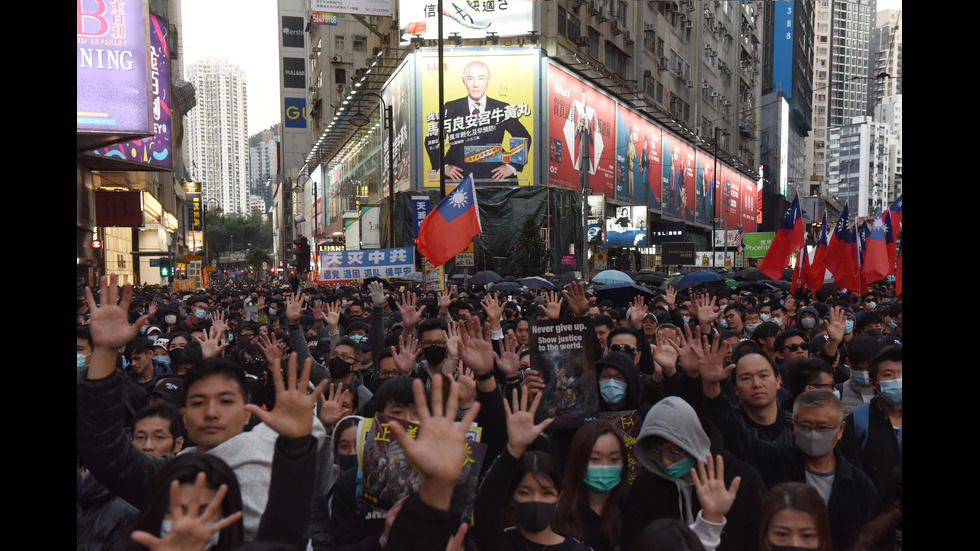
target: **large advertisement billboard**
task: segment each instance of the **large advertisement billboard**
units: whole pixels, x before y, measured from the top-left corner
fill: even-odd
[[[76,15],[77,40],[76,57],[76,132],[120,135],[127,134],[148,135],[152,133],[148,63],[148,8],[142,0],[78,0]]]
[[[664,132],[663,135],[661,180],[663,188],[662,202],[664,215],[690,221],[694,220],[693,214],[696,207],[695,178],[695,152],[693,147],[670,133]]]
[[[534,183],[535,158],[532,153],[537,75],[539,62],[539,51],[501,52],[476,52],[461,50],[444,56],[445,88],[444,123],[446,143],[442,144],[447,182],[457,183],[472,172],[475,185],[530,185]],[[439,187],[438,155],[440,147],[438,136],[438,77],[440,69],[435,53],[421,55],[418,66],[422,91],[422,107],[426,154],[423,162],[425,187]],[[522,78],[507,78],[518,74]]]
[[[615,198],[614,177],[615,143],[615,102],[595,88],[553,64],[548,64],[548,95],[549,113],[548,118],[549,184],[577,191],[587,186],[594,193],[602,193]]]
[[[714,165],[715,161],[713,157],[698,151],[695,176],[695,184],[697,191],[698,200],[695,212],[695,221],[699,223],[710,224],[712,216],[715,194],[715,178],[714,173],[715,169]]]
[[[394,12],[393,5],[393,0],[311,0],[311,11],[315,12],[335,14],[340,13],[345,13],[365,15],[392,16]]]
[[[393,113],[394,125],[393,129],[394,135],[393,153],[395,160],[395,191],[408,191],[411,187],[412,164],[411,157],[413,140],[408,138],[415,135],[413,84],[414,56],[409,56],[397,73],[390,78],[382,93],[386,105],[391,106]],[[387,146],[385,145],[384,154],[387,158]],[[387,185],[382,195],[387,196]],[[387,142],[387,132],[383,140]]]
[[[757,212],[757,196],[756,183],[748,178],[742,177],[741,209],[740,210],[742,228],[744,232],[751,232],[756,230],[757,226],[756,220]]]
[[[457,32],[462,38],[484,38],[490,33],[495,33],[497,37],[521,36],[528,34],[536,29],[534,20],[535,0],[485,0],[481,1],[445,1],[443,8],[443,36],[448,37]],[[438,12],[437,3],[433,0],[400,0],[399,5],[399,28],[401,44],[407,44],[415,35],[425,39],[438,39]]]
[[[660,154],[661,129],[620,103],[617,107],[617,124],[615,158],[616,170],[615,191],[617,200],[648,204],[659,210],[661,165]]]
[[[171,100],[169,58],[166,21],[151,14],[150,19],[150,78],[152,98],[153,135],[148,137],[92,151],[90,154],[165,170],[173,170],[173,153],[171,145]]]

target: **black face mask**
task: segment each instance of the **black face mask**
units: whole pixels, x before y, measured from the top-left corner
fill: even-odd
[[[328,366],[329,371],[333,379],[338,379],[350,374],[353,368],[353,364],[349,363],[338,357],[330,359]]]
[[[870,329],[866,331],[867,336],[871,337],[877,340],[880,340],[882,336],[882,331],[879,327],[878,329]]]
[[[531,501],[522,503],[518,502],[514,503],[515,512],[519,525],[529,532],[533,533],[537,533],[542,531],[549,526],[556,512],[557,502],[552,503]]]
[[[342,471],[346,471],[352,468],[357,468],[357,454],[343,455],[337,454],[338,464],[342,470]]]
[[[430,346],[422,349],[423,355],[430,366],[439,365],[446,359],[448,348],[444,346]]]

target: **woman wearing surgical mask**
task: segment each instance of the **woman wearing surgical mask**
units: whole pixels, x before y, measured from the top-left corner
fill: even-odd
[[[608,420],[601,419],[588,422],[577,430],[571,445],[563,480],[564,497],[559,504],[554,525],[560,532],[576,537],[597,551],[612,551],[618,547],[621,532],[622,512],[629,489],[629,485],[624,467],[627,451],[617,429]]]
[[[524,452],[553,420],[547,419],[534,425],[534,414],[541,400],[540,392],[528,408],[527,392],[519,398],[515,389],[511,404],[505,402],[508,438],[506,448],[495,460],[477,493],[474,509],[474,518],[478,519],[469,532],[478,548],[506,551],[523,551],[546,548],[555,551],[588,551],[589,547],[574,538],[561,535],[553,530],[552,525],[562,493],[562,482],[555,460],[545,452]],[[505,528],[504,517],[516,518],[516,527]]]

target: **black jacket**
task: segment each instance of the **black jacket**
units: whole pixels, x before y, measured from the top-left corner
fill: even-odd
[[[896,431],[880,404],[880,397],[874,397],[868,405],[857,407],[860,408],[867,407],[868,426],[866,434],[858,435],[856,431],[855,415],[859,413],[858,408],[846,418],[844,434],[838,445],[845,458],[863,471],[873,482],[877,491],[881,495],[889,493],[888,485],[894,482],[889,473],[893,468],[902,464],[902,448]]]
[[[771,487],[779,483],[789,481],[806,483],[805,457],[800,449],[796,446],[774,444],[755,437],[739,422],[726,398],[704,399],[705,413],[719,428],[724,436],[725,444],[736,456],[754,465],[762,475],[767,485]],[[877,493],[870,479],[862,472],[845,459],[840,449],[834,449],[836,465],[830,498],[827,506],[834,549],[848,549],[853,545],[862,526],[870,519],[877,500]]]

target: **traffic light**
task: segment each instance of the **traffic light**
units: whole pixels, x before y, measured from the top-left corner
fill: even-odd
[[[311,255],[311,249],[307,237],[302,237],[293,241],[291,251],[293,255],[293,259],[289,260],[288,264],[296,268],[297,272],[302,273],[309,271]]]
[[[159,268],[160,278],[170,278],[172,274],[172,268],[169,259],[160,259]]]

